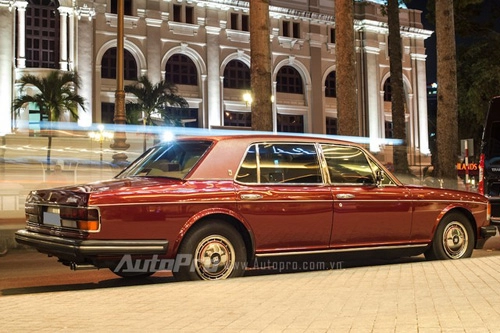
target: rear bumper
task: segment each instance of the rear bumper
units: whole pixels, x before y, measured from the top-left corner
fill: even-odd
[[[168,240],[85,240],[71,239],[37,233],[26,230],[18,230],[15,234],[16,241],[21,244],[30,246],[36,249],[40,252],[55,256],[63,260],[74,261],[85,261],[86,259],[98,257],[113,257],[127,255],[165,255],[168,249]]]
[[[482,237],[485,238],[496,236],[497,232],[497,226],[493,225],[488,225],[490,226],[485,226],[480,228]]]
[[[475,248],[477,249],[481,249],[485,246],[484,245],[489,238],[497,235],[498,230],[497,226],[493,225],[489,225],[480,228],[480,232],[482,237],[477,239]]]
[[[487,197],[490,203],[491,207],[491,214],[490,223],[493,225],[500,226],[500,197]]]

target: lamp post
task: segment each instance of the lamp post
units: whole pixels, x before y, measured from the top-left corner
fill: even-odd
[[[117,0],[118,7],[117,14],[117,51],[116,74],[116,80],[117,82],[115,96],[114,124],[124,125],[126,123],[125,110],[124,72],[124,0]],[[126,132],[119,131],[114,134],[114,141],[110,147],[117,150],[125,150],[129,148],[130,144],[126,143]],[[117,162],[127,160],[127,155],[122,152],[113,155],[113,159]]]

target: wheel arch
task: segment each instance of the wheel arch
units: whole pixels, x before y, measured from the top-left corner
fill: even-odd
[[[205,215],[194,221],[185,226],[179,236],[176,240],[174,246],[174,252],[177,253],[179,247],[186,237],[193,229],[206,222],[212,220],[218,220],[233,226],[240,235],[245,245],[247,256],[248,266],[254,261],[255,246],[254,239],[252,232],[247,228],[243,222],[234,216],[219,212]]]
[[[472,213],[468,210],[462,207],[454,207],[450,209],[449,209],[441,215],[439,217],[433,231],[433,238],[440,222],[447,216],[451,214],[456,213],[463,215],[470,223],[474,234],[474,244],[477,240],[477,224],[475,219]]]

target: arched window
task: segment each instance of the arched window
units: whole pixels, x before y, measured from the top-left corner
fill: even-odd
[[[198,75],[196,67],[193,61],[188,57],[182,54],[173,54],[169,59],[166,65],[166,69],[165,80],[169,82],[174,84],[191,85],[198,85],[198,81],[197,79]]]
[[[241,61],[237,60],[231,60],[226,66],[224,72],[224,88],[243,89],[250,89],[250,69],[246,64]]]
[[[116,46],[107,50],[102,58],[101,75],[102,78],[112,79],[116,79],[116,67],[117,51]],[[138,70],[136,61],[131,52],[125,49],[124,52],[124,80],[137,80],[138,76]]]
[[[277,92],[284,93],[303,94],[303,88],[302,79],[298,71],[294,68],[290,66],[283,66],[279,71],[277,75]]]
[[[330,72],[325,81],[325,97],[336,97],[336,73],[337,72],[333,71],[331,72]]]
[[[25,47],[26,53],[26,66],[33,68],[58,68],[59,63],[60,33],[60,22],[58,10],[59,4],[57,1],[45,0],[29,0],[26,10],[26,43]]]
[[[388,78],[387,78],[384,84],[383,90],[384,88],[384,101],[388,101],[389,102],[391,101],[392,93],[390,81],[390,77]]]

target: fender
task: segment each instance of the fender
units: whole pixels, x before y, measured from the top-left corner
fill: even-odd
[[[187,232],[195,225],[205,218],[210,216],[217,215],[224,215],[229,216],[240,222],[250,235],[252,249],[255,249],[254,233],[251,227],[243,216],[233,210],[229,209],[222,208],[216,207],[218,208],[211,208],[200,211],[190,217],[182,227],[173,244],[172,249],[173,253],[177,253],[178,248],[184,237]]]

